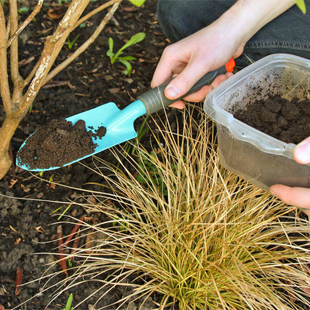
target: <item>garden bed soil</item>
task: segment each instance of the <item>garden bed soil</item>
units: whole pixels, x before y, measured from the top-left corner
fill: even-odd
[[[292,143],[297,144],[306,138],[310,136],[310,100],[306,98],[302,100],[295,98],[291,100],[287,100],[279,95],[269,95],[267,99],[254,100],[247,105],[245,109],[235,111],[233,115],[237,119],[250,126],[273,137],[286,143]]]
[[[109,102],[115,102],[121,110],[140,95],[149,89],[152,77],[162,51],[168,42],[157,21],[156,12],[157,0],[147,0],[143,6],[139,8],[124,0],[112,19],[97,39],[87,50],[43,88],[38,94],[31,110],[17,129],[11,144],[12,155],[14,159],[21,145],[32,133],[54,119],[65,118]],[[0,182],[0,305],[7,309],[16,307],[39,292],[45,281],[31,283],[15,291],[17,269],[23,271],[22,283],[39,279],[47,268],[47,264],[57,260],[59,256],[51,254],[57,252],[56,231],[59,214],[66,214],[61,220],[68,221],[65,216],[73,216],[79,218],[86,214],[93,220],[103,220],[92,214],[87,214],[83,207],[73,206],[64,212],[71,200],[78,203],[85,202],[83,197],[88,190],[102,190],[103,180],[83,165],[77,163],[57,170],[47,171],[42,174],[29,172],[14,166]],[[19,41],[19,50],[20,72],[23,77],[27,76],[40,56],[46,37],[51,34],[60,21],[49,17],[48,11],[57,7],[59,1],[44,1],[44,5],[34,21],[22,32]],[[106,53],[109,47],[108,38],[113,38],[115,50],[123,46],[137,32],[147,33],[145,39],[137,45],[131,46],[123,54],[137,58],[132,63],[133,70],[130,76],[123,75],[125,67],[120,64],[111,65],[110,60]],[[56,64],[66,59],[75,49],[88,39],[106,13],[106,11],[94,16],[83,28],[79,28],[68,38],[72,40],[79,35],[71,49],[66,45],[57,58]],[[98,289],[99,285],[95,283],[88,283],[73,289],[73,305],[89,296]],[[27,304],[17,309],[43,309],[51,300],[51,291],[35,298]],[[115,288],[103,299],[99,301],[96,307],[100,308],[120,299],[128,293],[125,288]],[[49,305],[48,309],[53,310],[64,308],[69,295],[67,291]],[[117,164],[114,157],[109,150],[96,154],[108,161]],[[88,305],[94,304],[100,295],[99,292],[78,309],[88,309]],[[62,223],[63,235],[69,234],[75,223]],[[147,300],[142,309],[153,309],[156,294]],[[20,1],[19,6],[32,6],[37,2],[29,1]],[[98,1],[90,2],[88,11],[103,3]],[[53,145],[59,150],[50,152],[61,158],[59,151],[63,146]],[[86,166],[92,166],[92,158],[82,160]],[[56,283],[66,276],[61,274],[50,283]],[[132,302],[131,308],[140,307],[141,301]],[[4,110],[0,107],[0,122],[4,121]],[[167,116],[172,119],[176,111],[170,109]],[[144,119],[140,118],[134,124],[138,128]],[[57,264],[49,273],[61,270]],[[149,138],[147,133],[144,138],[148,144]],[[21,19],[27,17],[26,13],[22,13]],[[43,255],[38,255],[33,253],[51,253]],[[68,5],[63,0],[63,6]],[[104,130],[99,134],[106,134]]]

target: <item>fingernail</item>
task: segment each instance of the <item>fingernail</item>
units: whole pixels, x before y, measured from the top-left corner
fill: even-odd
[[[269,190],[272,195],[277,197],[277,190],[275,190],[272,186]]]
[[[299,162],[307,164],[308,163],[310,163],[310,140],[309,142],[308,139],[303,141],[295,147],[294,153],[296,160],[297,158]]]
[[[168,98],[174,99],[180,97],[180,92],[178,88],[173,85],[169,86],[166,88],[165,93]]]

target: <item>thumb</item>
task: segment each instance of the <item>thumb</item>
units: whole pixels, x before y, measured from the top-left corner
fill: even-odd
[[[196,63],[188,64],[183,71],[170,82],[165,89],[165,96],[169,99],[177,99],[186,94],[194,85],[207,71],[207,69],[200,66],[196,61]]]
[[[306,164],[310,163],[310,137],[308,137],[296,146],[293,152],[294,157],[297,162],[302,164]]]

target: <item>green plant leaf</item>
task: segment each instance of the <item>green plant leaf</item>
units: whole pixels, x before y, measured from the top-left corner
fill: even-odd
[[[296,4],[302,12],[304,15],[306,12],[306,6],[304,0],[295,0]]]
[[[116,59],[122,52],[122,51],[130,46],[138,43],[142,41],[145,37],[145,33],[141,32],[132,36],[128,42],[121,48],[119,50],[115,55]]]
[[[73,299],[73,294],[71,293],[68,298],[65,308],[61,309],[64,310],[71,310],[74,308],[72,307],[71,307]]]
[[[114,42],[112,38],[110,37],[108,41],[109,47],[109,51],[113,52],[113,48]]]
[[[140,7],[144,4],[145,0],[129,0],[132,4],[138,7]]]
[[[130,75],[132,71],[132,67],[130,63],[128,61],[121,59],[117,60],[126,66],[126,70],[123,71],[124,75]]]
[[[126,56],[122,57],[119,57],[119,59],[127,61],[133,60],[137,59],[135,57],[131,56]]]
[[[145,39],[145,33],[141,32],[139,33],[138,33],[132,36],[128,42],[122,47],[122,50],[130,46],[138,43]]]
[[[18,12],[19,13],[26,13],[30,10],[29,9],[28,7],[23,7],[19,9]]]
[[[69,49],[71,49],[72,48],[79,37],[80,36],[80,32],[71,42],[68,35],[68,37],[67,41]]]
[[[114,55],[114,53],[112,51],[108,50],[106,54],[107,54],[107,57],[108,55],[111,59]]]
[[[110,57],[111,63],[114,64],[116,60],[116,57],[114,57],[115,55],[113,52],[114,42],[112,38],[109,38],[108,42],[109,46],[109,50],[107,51],[106,55]]]

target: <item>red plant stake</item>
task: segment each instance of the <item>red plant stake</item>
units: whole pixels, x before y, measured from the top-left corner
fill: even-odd
[[[66,240],[64,244],[64,246],[68,246],[69,242],[72,240],[73,236],[74,236],[81,225],[83,221],[84,217],[82,216],[78,222],[74,227],[69,235]]]
[[[73,255],[77,250],[79,245],[80,239],[80,237],[76,237],[73,241],[71,255]],[[71,260],[73,263],[74,259],[74,256],[72,256]]]
[[[21,288],[23,277],[23,269],[18,267],[17,266],[16,275],[15,292],[15,294],[16,296],[20,294],[21,290],[22,286]]]
[[[59,255],[58,254],[59,262],[59,263],[64,273],[68,276],[66,260],[65,251],[64,249],[63,236],[62,226],[60,224],[57,228],[58,247],[58,251]]]

